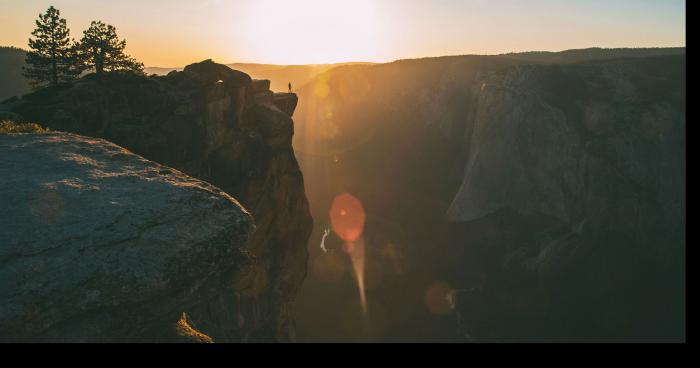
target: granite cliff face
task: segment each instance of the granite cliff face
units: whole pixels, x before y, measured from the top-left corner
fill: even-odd
[[[212,185],[189,177],[178,171],[144,159],[108,141],[65,133],[0,135],[0,195],[4,217],[0,235],[0,341],[9,342],[27,341],[78,342],[187,341],[188,335],[179,335],[174,328],[183,315],[202,309],[221,310],[218,300],[236,292],[229,280],[252,260],[242,248],[254,229],[252,217],[236,200]]]
[[[426,308],[412,310],[408,319],[396,314],[385,317],[395,328],[381,337],[392,341],[403,340],[419,331],[431,331],[434,339],[482,341],[678,341],[685,337],[685,56],[659,49],[656,56],[607,55],[597,62],[594,55],[585,62],[558,63],[556,55],[542,55],[542,62],[505,56],[470,56],[406,60],[384,65],[344,67],[329,71],[299,92],[303,104],[297,113],[295,144],[305,173],[314,215],[320,223],[334,195],[348,191],[363,201],[369,217],[366,233],[370,258],[383,263],[382,247],[391,242],[408,262],[402,275],[386,276],[376,295],[386,309],[396,310],[412,303],[421,305],[431,283],[445,281],[456,291],[455,320],[431,315]],[[416,289],[410,292],[394,287],[399,283]]]
[[[271,94],[267,81],[253,81],[248,75],[206,60],[165,76],[148,78],[126,74],[110,74],[101,78],[91,75],[73,83],[39,91],[0,107],[5,115],[21,121],[37,121],[53,130],[61,130],[112,141],[150,160],[170,166],[198,179],[212,183],[239,201],[253,216],[257,228],[244,247],[256,261],[239,270],[232,282],[236,291],[218,301],[222,308],[193,310],[188,315],[190,321],[216,341],[290,341],[294,340],[293,307],[296,294],[306,274],[307,251],[306,246],[312,223],[304,190],[304,182],[291,145],[295,127],[291,117],[298,101],[294,94]],[[219,311],[240,311],[239,315]]]
[[[482,80],[472,127],[466,141],[470,149],[463,181],[447,213],[452,221],[467,222],[482,219],[500,224],[500,231],[520,234],[500,244],[495,242],[478,250],[487,261],[489,277],[477,294],[464,293],[464,298],[491,306],[464,310],[484,334],[521,339],[538,330],[539,338],[580,340],[601,339],[642,341],[676,339],[684,335],[685,169],[685,108],[684,59],[663,57],[639,61],[627,60],[566,67],[523,66],[496,73]],[[519,315],[523,323],[516,329],[504,321]],[[520,224],[530,221],[529,230]]]

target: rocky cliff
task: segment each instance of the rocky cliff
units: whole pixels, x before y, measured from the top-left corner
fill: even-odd
[[[267,90],[269,82],[251,80],[248,75],[208,60],[185,68],[183,72],[172,72],[166,76],[149,78],[127,74],[112,74],[99,78],[89,75],[76,82],[42,90],[0,107],[4,114],[18,120],[36,121],[54,130],[61,130],[109,140],[149,159],[177,169],[193,177],[212,183],[236,199],[252,214],[257,228],[244,247],[256,261],[241,269],[231,281],[236,291],[218,301],[222,308],[194,310],[188,314],[189,320],[216,341],[290,341],[294,339],[293,306],[296,294],[306,274],[307,253],[306,244],[312,224],[304,189],[304,182],[292,148],[294,125],[292,119],[297,100],[294,94],[274,94]],[[219,312],[223,310],[241,310],[240,316]]]
[[[587,57],[587,61],[559,63],[559,55],[542,55],[541,62],[504,56],[470,56],[406,60],[388,64],[332,69],[298,92],[303,103],[298,112],[295,143],[306,177],[314,215],[321,224],[334,196],[348,191],[364,202],[368,220],[365,233],[370,261],[386,265],[382,283],[368,292],[368,300],[386,309],[411,311],[381,315],[388,327],[380,338],[393,341],[426,336],[451,341],[678,341],[685,337],[685,57],[676,50],[659,50],[655,56],[609,55]],[[436,317],[424,303],[431,284],[445,282],[456,291],[456,314]],[[396,261],[382,250],[389,244],[402,263],[402,273],[388,272]],[[311,279],[306,285],[317,283],[321,289],[326,281]],[[463,327],[457,336],[453,332],[457,324]]]
[[[491,222],[503,233],[520,234],[506,241],[494,242],[478,250],[485,260],[489,276],[479,292],[464,297],[490,306],[464,310],[484,334],[521,339],[536,331],[541,339],[591,340],[596,339],[647,341],[679,338],[684,335],[685,169],[685,109],[684,58],[663,57],[637,61],[628,60],[563,67],[521,66],[483,77],[476,101],[474,115],[466,142],[470,150],[462,183],[447,213],[451,221],[468,222],[483,219],[481,225]],[[508,320],[515,316],[522,320],[516,329]]]
[[[212,185],[189,177],[178,171],[147,160],[107,141],[64,133],[0,135],[0,196],[2,200],[3,222],[0,231],[0,339],[6,342],[29,341],[78,342],[184,341],[192,335],[179,335],[175,328],[182,315],[205,308],[223,312],[217,301],[234,292],[229,280],[251,260],[244,250],[244,244],[254,229],[252,217],[236,200]],[[225,312],[237,314],[240,310]]]

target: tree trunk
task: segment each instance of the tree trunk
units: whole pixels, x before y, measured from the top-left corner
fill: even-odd
[[[51,81],[50,85],[54,86],[58,84],[57,59],[55,48],[51,50]]]
[[[52,60],[52,73],[51,77],[52,79],[52,83],[50,83],[54,86],[58,84],[58,77],[56,57],[54,56]]]
[[[98,76],[103,74],[104,68],[104,55],[101,53],[97,53],[95,56],[95,71]]]

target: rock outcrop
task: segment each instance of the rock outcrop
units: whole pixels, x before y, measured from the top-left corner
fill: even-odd
[[[0,227],[0,341],[109,342],[157,341],[179,340],[173,331],[183,313],[206,308],[217,309],[219,299],[235,292],[229,280],[250,261],[242,247],[254,229],[252,217],[235,199],[212,185],[192,178],[174,169],[149,161],[105,140],[64,133],[0,135],[0,194],[3,223]]]
[[[54,130],[61,130],[109,140],[151,160],[170,166],[198,179],[210,182],[238,200],[254,217],[257,228],[244,248],[256,259],[247,268],[241,269],[232,281],[237,291],[219,302],[230,310],[241,310],[241,315],[211,315],[211,311],[204,310],[188,312],[188,320],[216,341],[290,341],[294,339],[293,316],[294,299],[306,274],[307,242],[312,226],[302,175],[292,148],[294,125],[292,118],[297,97],[292,94],[277,98],[268,90],[269,82],[254,81],[246,74],[208,60],[185,68],[182,72],[173,72],[163,77],[145,77],[129,74],[89,75],[73,83],[42,90],[0,107],[0,111],[21,116],[22,120],[37,122]]]

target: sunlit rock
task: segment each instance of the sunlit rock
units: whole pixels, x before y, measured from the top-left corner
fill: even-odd
[[[235,292],[227,280],[249,261],[242,247],[254,228],[252,217],[234,198],[208,183],[194,179],[174,169],[149,161],[107,141],[64,133],[0,135],[0,205],[3,215],[0,235],[0,341],[111,342],[182,340],[173,332],[183,312],[220,308],[213,302]],[[199,334],[198,340],[209,340],[205,335]]]

